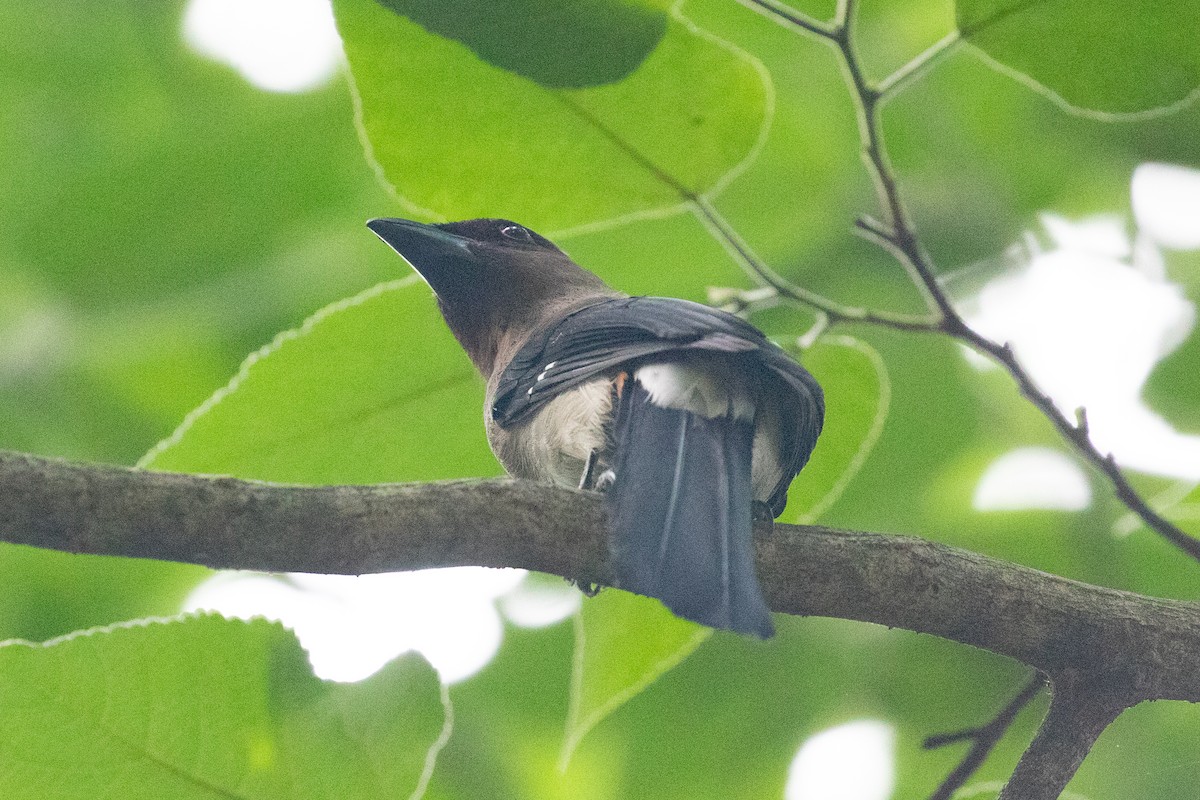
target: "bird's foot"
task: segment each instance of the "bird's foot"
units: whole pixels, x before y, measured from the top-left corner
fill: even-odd
[[[589,581],[584,581],[576,579],[569,579],[569,583],[577,588],[587,597],[596,597],[604,587],[602,585]]]
[[[579,490],[591,490],[602,493],[606,492],[612,485],[615,480],[615,473],[610,467],[599,471],[600,463],[600,455],[598,450],[592,449],[585,463],[585,467],[578,486]]]
[[[605,469],[596,479],[594,487],[595,491],[602,493],[607,492],[614,485],[616,478],[615,472],[611,469]]]
[[[762,501],[755,500],[752,504],[752,519],[754,523],[767,523],[773,530],[774,522],[774,515],[769,504]]]

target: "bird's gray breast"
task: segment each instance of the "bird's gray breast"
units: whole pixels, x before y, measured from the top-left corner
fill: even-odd
[[[491,419],[487,420],[488,440],[493,451],[510,476],[577,487],[590,454],[594,449],[606,462],[612,443],[613,384],[609,377],[600,377],[562,392],[524,422],[503,429]],[[755,429],[753,448],[752,482],[755,499],[767,501],[784,474],[778,443],[781,422],[778,409],[766,402],[755,411],[751,405],[748,413],[754,417]],[[713,377],[718,379],[709,394],[727,395],[722,411],[747,403],[742,377],[725,370],[715,370]],[[701,413],[696,400],[680,396],[664,397],[663,405],[687,408],[695,413]],[[684,374],[664,383],[669,386],[686,385]],[[665,365],[666,370],[678,370],[678,364]],[[712,398],[705,398],[706,408],[713,405]],[[643,366],[638,375],[648,370]]]
[[[564,391],[552,399],[526,422],[505,429],[488,419],[488,439],[494,453],[509,474],[521,478],[551,482],[566,486],[577,487],[591,451],[605,452],[609,445],[609,434],[612,411],[612,382],[606,377],[600,377]]]

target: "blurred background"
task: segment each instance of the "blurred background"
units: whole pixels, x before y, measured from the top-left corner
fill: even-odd
[[[0,447],[79,460],[133,464],[233,375],[247,355],[328,304],[408,274],[408,268],[363,228],[368,217],[407,213],[365,157],[332,12],[323,0],[57,3],[5,0],[0,12]],[[1135,470],[1139,487],[1183,524],[1200,519],[1200,347],[1195,308],[1200,286],[1200,103],[1162,118],[1113,123],[1071,115],[963,49],[901,95],[884,115],[889,145],[913,214],[951,294],[982,332],[1009,341],[1064,410],[1086,403],[1098,442]],[[566,687],[575,592],[556,579],[474,570],[343,580],[216,575],[194,567],[69,556],[3,545],[0,549],[0,637],[41,640],[93,625],[204,606],[239,614],[268,613],[296,625],[320,675],[345,681],[365,677],[400,651],[420,648],[448,681],[460,682],[468,744],[492,738],[470,715],[525,731],[553,763],[565,700],[533,702],[513,686],[531,659],[551,664],[545,686]],[[1166,596],[1200,599],[1198,569],[1137,524],[998,373],[946,342],[862,328],[851,332],[885,364],[869,456],[820,518],[824,524],[921,535],[1091,582]],[[905,798],[954,762],[953,754],[920,752],[920,736],[977,723],[1019,689],[1021,669],[998,659],[916,636],[826,620],[788,620],[753,675],[757,700],[735,690],[706,708],[710,726],[749,727],[744,747],[760,745],[765,787],[787,781],[788,798]],[[688,15],[762,58],[782,99],[760,158],[716,202],[732,223],[782,274],[847,303],[914,312],[919,302],[900,267],[849,232],[851,220],[874,202],[858,158],[853,116],[831,55],[730,2],[689,2]],[[630,742],[686,727],[688,699],[736,674],[754,644],[718,638],[600,731],[573,768],[614,783],[641,781],[648,796],[673,797],[696,767],[667,740],[635,753]],[[623,290],[704,298],[709,287],[750,285],[694,218],[675,215],[562,238],[568,250]],[[1189,746],[1200,727],[1195,710],[1161,705],[1122,718],[1084,766],[1083,786],[1116,786],[1110,797],[1192,797],[1200,769]],[[949,2],[864,3],[861,50],[875,76],[886,74],[945,33],[954,19]],[[470,744],[447,751],[445,796],[466,795],[500,768],[469,763]],[[754,320],[779,339],[793,342],[813,321],[807,313],[777,308]],[[1020,752],[1018,741],[1001,750],[993,778]],[[796,3],[819,18],[832,16],[832,3]],[[714,774],[745,757],[735,749],[711,765]],[[496,474],[495,463],[458,474]],[[499,652],[493,669],[467,680]]]

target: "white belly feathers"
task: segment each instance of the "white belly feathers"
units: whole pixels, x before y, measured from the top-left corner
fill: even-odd
[[[735,419],[754,420],[754,401],[746,387],[738,381],[732,369],[713,369],[711,364],[701,367],[685,362],[647,364],[635,370],[634,377],[648,392],[653,403],[661,407],[687,410],[708,418],[720,417],[731,413]]]

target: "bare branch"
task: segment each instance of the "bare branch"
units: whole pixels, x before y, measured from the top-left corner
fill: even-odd
[[[1054,679],[1050,708],[1035,738],[1024,754],[998,800],[1054,800],[1059,797],[1102,732],[1127,706],[1125,699],[1107,696],[1104,690],[1081,676],[1068,672]]]
[[[948,320],[945,324],[951,335],[997,362],[1012,376],[1023,396],[1042,412],[1066,440],[1074,446],[1078,453],[1110,482],[1117,497],[1149,527],[1195,560],[1200,561],[1200,541],[1190,536],[1151,507],[1129,482],[1111,454],[1102,454],[1090,440],[1086,410],[1076,410],[1077,419],[1074,424],[1067,418],[1048,395],[1041,390],[1017,360],[1011,346],[1000,345],[980,335],[965,325],[961,320],[953,321]]]
[[[77,464],[0,451],[0,535],[6,541],[73,552],[175,560],[220,568],[348,574],[462,565],[529,568],[586,582],[611,582],[607,532],[599,498],[595,494],[512,480],[464,481],[430,484],[305,487]],[[758,570],[771,608],[779,612],[860,620],[936,635],[1006,655],[1054,676],[1079,673],[1130,705],[1143,699],[1200,699],[1200,604],[1156,599],[1079,583],[920,539],[804,526],[776,525],[773,534],[757,537]]]
[[[818,310],[826,315],[830,324],[837,322],[860,322],[904,331],[936,333],[941,332],[939,322],[931,319],[843,305],[785,279],[768,266],[706,198],[691,197],[690,199],[699,218],[738,262],[775,292],[779,298]]]
[[[1089,439],[1085,417],[1074,425],[1039,388],[1008,347],[980,335],[966,324],[939,283],[935,266],[922,245],[902,199],[895,172],[890,163],[880,121],[880,108],[895,94],[960,41],[956,33],[947,36],[879,84],[871,84],[866,77],[853,43],[854,0],[841,0],[835,22],[820,33],[839,53],[858,120],[863,162],[876,190],[879,204],[887,219],[882,221],[864,215],[854,222],[859,233],[889,252],[907,270],[915,285],[922,289],[931,310],[938,316],[931,326],[994,360],[1009,373],[1020,389],[1082,457],[1110,483],[1117,497],[1151,529],[1194,559],[1200,562],[1200,542],[1159,513],[1135,490],[1110,454],[1101,453]],[[928,331],[929,324],[901,322],[856,308],[853,314],[841,314],[809,296],[804,290],[790,291],[789,297],[828,313],[831,323],[854,321],[906,330]],[[776,16],[782,13],[771,1],[756,4]],[[773,286],[770,270],[761,265],[754,269]]]

